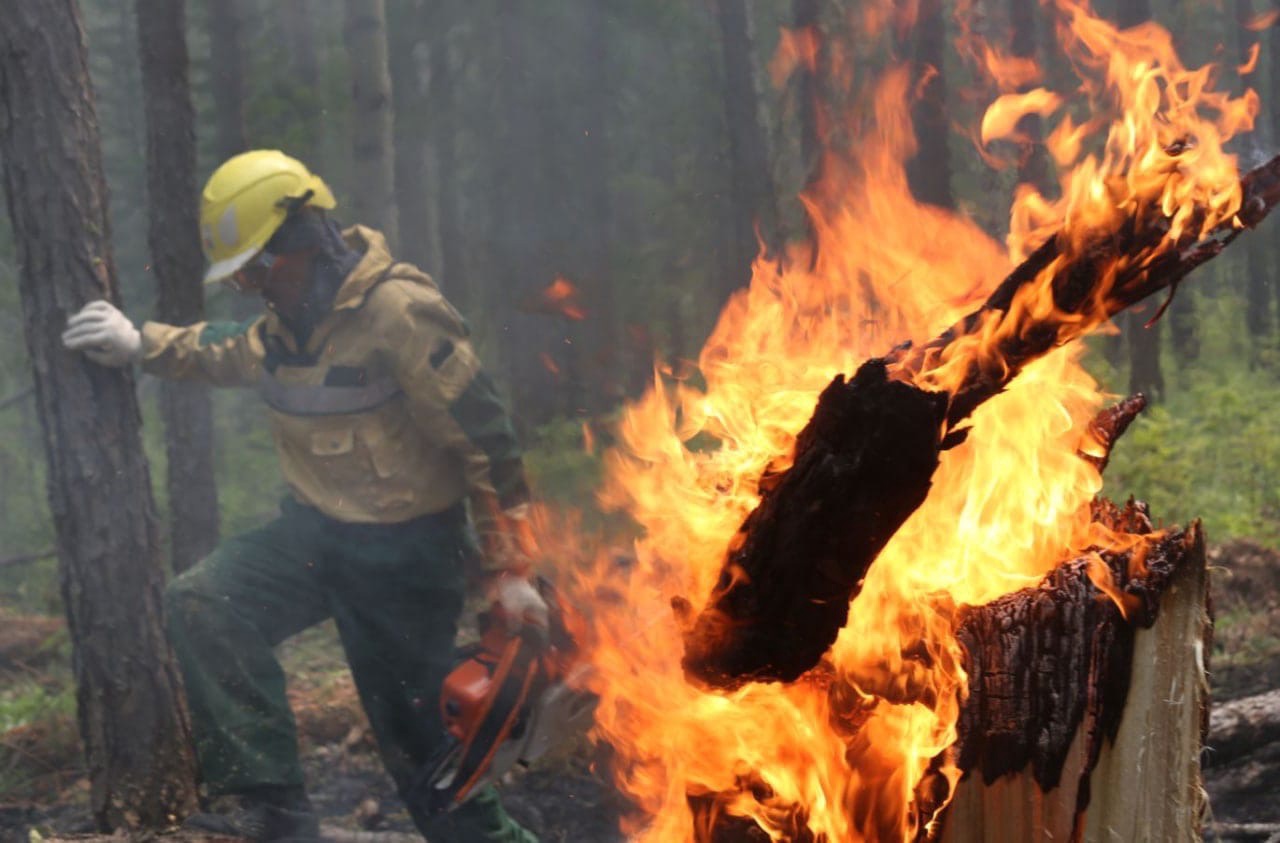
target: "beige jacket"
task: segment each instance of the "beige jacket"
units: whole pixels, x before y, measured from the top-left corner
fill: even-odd
[[[445,510],[469,495],[477,525],[484,531],[504,511],[525,503],[528,497],[518,446],[507,414],[468,339],[468,328],[429,277],[409,264],[393,262],[381,233],[357,225],[343,233],[350,246],[364,255],[339,288],[332,309],[301,348],[273,311],[244,326],[202,323],[183,328],[148,321],[143,327],[143,370],[163,377],[204,381],[218,386],[257,386],[266,402],[283,474],[295,498],[343,522],[394,523]]]

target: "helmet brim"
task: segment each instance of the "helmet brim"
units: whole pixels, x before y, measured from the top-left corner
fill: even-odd
[[[255,256],[262,249],[259,245],[210,265],[204,274],[203,283],[207,285],[224,281],[232,276]]]

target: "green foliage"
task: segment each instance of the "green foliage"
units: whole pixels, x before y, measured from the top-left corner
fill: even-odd
[[[9,682],[0,691],[0,733],[39,721],[73,716],[75,712],[75,701],[74,686],[71,682],[41,683],[29,678],[24,678]]]
[[[1280,438],[1276,434],[1275,419],[1280,416],[1280,370],[1269,364],[1274,352],[1254,356],[1258,362],[1250,369],[1249,358],[1257,350],[1242,329],[1244,303],[1207,273],[1190,281],[1202,287],[1195,295],[1205,347],[1197,361],[1175,371],[1172,355],[1166,353],[1165,370],[1173,371],[1167,400],[1145,412],[1120,442],[1107,471],[1104,493],[1118,501],[1132,495],[1148,502],[1156,518],[1182,523],[1202,517],[1211,541],[1248,537],[1272,545],[1280,542]],[[1097,354],[1090,362],[1103,381],[1115,388],[1127,382],[1123,372],[1112,371]],[[1234,264],[1229,262],[1220,271],[1229,273]]]
[[[601,463],[599,457],[585,448],[582,423],[566,419],[548,423],[538,429],[525,455],[525,462],[531,485],[541,499],[578,507],[592,507],[601,475]]]

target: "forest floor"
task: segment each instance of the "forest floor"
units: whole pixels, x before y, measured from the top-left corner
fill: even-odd
[[[6,614],[0,609],[0,843],[75,839],[87,829],[87,781],[80,766],[62,623],[56,619]],[[406,843],[414,838],[411,824],[381,766],[331,626],[324,625],[282,646],[311,794],[329,836],[338,843]],[[1235,542],[1210,549],[1216,624],[1211,676],[1215,701],[1227,701],[1280,687],[1280,554],[1248,542]],[[597,752],[584,737],[501,787],[508,811],[549,843],[622,843],[617,822],[625,803],[594,770]],[[1205,783],[1211,799],[1211,824],[1205,838],[1229,841],[1267,840],[1280,829],[1280,734],[1242,759],[1205,768]]]

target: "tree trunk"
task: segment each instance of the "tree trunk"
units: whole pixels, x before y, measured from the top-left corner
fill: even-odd
[[[797,103],[800,128],[800,148],[805,187],[816,179],[824,144],[819,124],[821,85],[817,70],[802,63],[797,70]],[[793,0],[792,13],[792,23],[797,33],[808,33],[817,40],[820,53],[824,49],[821,40],[821,0]]]
[[[184,0],[136,0],[147,137],[147,185],[151,263],[158,285],[157,319],[170,324],[187,325],[203,320],[202,258],[198,230],[194,109],[189,91]],[[167,478],[172,566],[176,573],[187,569],[213,549],[219,537],[219,512],[213,466],[213,433],[210,396],[204,385],[167,381],[161,385],[161,407],[166,429]]]
[[[1262,346],[1260,342],[1271,335],[1273,328],[1271,309],[1270,270],[1262,244],[1250,241],[1242,257],[1241,270],[1244,274],[1246,309],[1246,326],[1255,343],[1251,346],[1254,366],[1258,361],[1259,352]],[[1247,28],[1253,17],[1253,5],[1251,0],[1235,0],[1234,5],[1236,44],[1236,64],[1242,66],[1249,61],[1252,46],[1257,42],[1257,36]],[[1248,86],[1248,79],[1241,78],[1240,89]],[[1247,143],[1251,138],[1251,134],[1241,139]]]
[[[583,201],[580,214],[581,235],[578,258],[581,269],[580,286],[590,309],[584,324],[590,342],[577,352],[582,371],[581,392],[573,404],[596,412],[605,410],[622,396],[609,391],[618,362],[616,350],[620,327],[615,305],[612,253],[613,227],[613,206],[610,182],[612,152],[610,134],[618,92],[615,88],[611,55],[615,45],[602,3],[587,3],[582,7],[584,67],[588,69],[583,101],[584,108],[583,131],[575,134],[578,147],[576,156]]]
[[[1046,583],[1070,583],[1076,597],[1064,603],[1061,591],[1042,587],[1015,594],[969,611],[960,635],[968,656],[970,695],[961,708],[959,765],[965,774],[942,818],[940,841],[1078,840],[1090,843],[1117,840],[1199,840],[1204,804],[1199,761],[1208,693],[1203,655],[1210,647],[1211,621],[1207,612],[1208,580],[1201,530],[1197,524],[1161,543],[1162,563],[1171,563],[1162,584],[1141,583],[1144,605],[1137,617],[1123,618],[1110,600],[1104,599],[1075,562],[1053,571]],[[1028,628],[1017,624],[1020,609],[1034,622]],[[1067,668],[1087,664],[1089,675],[1067,672]]]
[[[1123,331],[1130,369],[1129,393],[1141,392],[1154,401],[1160,400],[1164,393],[1164,380],[1160,358],[1161,335],[1163,330],[1161,321],[1146,328],[1150,313],[1135,312],[1127,314],[1117,321]],[[1117,0],[1116,12],[1117,22],[1121,27],[1131,27],[1146,21],[1151,17],[1150,0]]]
[[[947,87],[944,71],[944,51],[946,43],[945,22],[941,0],[920,0],[917,23],[914,62],[916,79],[927,81],[913,110],[913,120],[918,143],[916,155],[908,162],[908,177],[912,192],[918,200],[945,208],[954,208],[954,197],[951,187],[951,167],[948,140],[951,133],[947,102]]]
[[[427,99],[428,78],[424,70],[429,60],[424,34],[431,30],[423,24],[424,11],[419,3],[401,0],[390,7],[389,64],[394,106],[394,157],[396,206],[399,228],[402,234],[399,257],[425,269],[431,269],[435,262],[435,231],[431,203],[432,194],[429,164],[428,127],[430,115]]]
[[[444,6],[434,6],[430,20],[434,36],[430,49],[428,104],[431,117],[428,130],[436,157],[437,189],[436,203],[439,240],[438,265],[441,284],[451,302],[464,314],[468,314],[476,298],[471,287],[472,281],[467,270],[461,222],[461,209],[458,182],[457,138],[458,130],[456,117],[455,78],[450,44],[453,19]]]
[[[759,250],[760,240],[772,251],[777,245],[777,201],[764,122],[760,74],[755,55],[755,34],[750,8],[745,0],[715,0],[716,16],[722,42],[726,121],[730,162],[732,233],[732,243],[728,253],[730,261],[720,284],[726,294],[746,285],[750,278],[750,268]]]
[[[245,65],[242,38],[242,0],[204,0],[207,26],[211,45],[209,66],[214,108],[215,157],[221,162],[248,149],[248,134],[245,116],[245,104],[246,94],[244,78]]]
[[[353,188],[351,198],[353,220],[378,229],[385,234],[394,251],[399,244],[395,189],[395,171],[393,145],[393,126],[385,9],[383,0],[345,0],[344,38],[349,60],[352,90],[352,150]]]
[[[278,0],[274,4],[279,30],[286,42],[289,56],[289,72],[292,84],[307,97],[302,102],[309,105],[298,118],[302,130],[291,153],[315,169],[329,163],[322,155],[322,130],[326,105],[316,44],[315,22],[316,12],[312,0]]]
[[[1043,145],[1043,122],[1039,114],[1028,114],[1019,121],[1018,130],[1029,141],[1019,161],[1018,174],[1019,183],[1032,185],[1043,195],[1053,189],[1047,152]],[[1022,58],[1036,60],[1038,49],[1036,4],[1018,0],[1009,0],[1009,11],[1012,30],[1011,46],[1013,55]]]
[[[77,688],[77,713],[90,779],[90,802],[95,824],[104,829],[165,826],[194,806],[194,768],[177,672],[161,622],[162,569],[153,500],[139,433],[140,421],[130,370],[104,368],[62,348],[59,338],[69,313],[95,298],[119,299],[110,247],[97,120],[88,77],[84,34],[78,10],[72,0],[15,0],[0,14],[0,167],[20,266],[19,283],[28,351],[32,362],[48,465],[47,491],[55,525],[62,595],[69,623]]]
[[[559,198],[549,171],[553,165],[547,146],[542,143],[546,114],[542,114],[533,49],[538,30],[535,25],[537,4],[526,2],[506,2],[498,26],[500,58],[496,101],[503,119],[491,145],[491,202],[494,231],[498,239],[497,268],[494,290],[502,299],[494,302],[501,318],[504,363],[511,378],[513,402],[523,422],[537,424],[553,417],[568,405],[559,360],[564,336],[557,319],[531,307],[563,267],[551,250],[559,214],[548,206]]]

